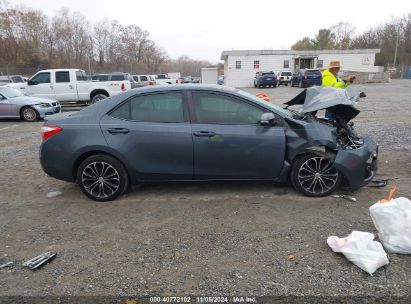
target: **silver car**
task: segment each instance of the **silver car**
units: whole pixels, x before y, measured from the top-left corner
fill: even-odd
[[[20,118],[26,121],[36,121],[45,118],[46,115],[50,115],[61,112],[61,107],[58,101],[42,98],[32,97],[25,95],[18,90],[7,86],[0,86],[0,118]]]

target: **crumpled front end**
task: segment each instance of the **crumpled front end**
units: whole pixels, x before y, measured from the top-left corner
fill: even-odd
[[[334,162],[334,167],[342,173],[343,173],[351,189],[356,190],[369,183],[375,175],[377,171],[378,147],[374,141],[368,136],[363,137],[363,146],[349,149],[340,148],[337,153]]]

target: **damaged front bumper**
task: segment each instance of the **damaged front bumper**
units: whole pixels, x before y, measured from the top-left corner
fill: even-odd
[[[342,173],[346,178],[349,186],[352,190],[356,190],[369,183],[375,175],[377,171],[378,147],[370,137],[366,136],[364,139],[364,143],[362,147],[355,149],[348,149],[344,150],[342,149],[338,151],[334,162],[334,167]]]

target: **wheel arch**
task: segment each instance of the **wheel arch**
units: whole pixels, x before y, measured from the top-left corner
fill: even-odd
[[[121,158],[116,156],[114,153],[110,153],[109,151],[95,150],[91,150],[84,152],[77,157],[73,164],[72,169],[72,176],[75,183],[77,180],[77,172],[80,165],[84,160],[91,156],[98,155],[104,155],[109,156],[114,158],[122,164],[125,170],[130,181],[131,181],[131,177],[130,173],[126,164]]]
[[[110,95],[108,91],[104,89],[98,88],[99,89],[94,89],[90,92],[89,97],[90,95],[90,99],[91,101],[93,97],[99,94],[102,94],[108,96],[106,97],[110,97]]]

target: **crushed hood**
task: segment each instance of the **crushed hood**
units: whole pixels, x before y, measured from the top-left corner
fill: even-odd
[[[355,107],[359,98],[359,96],[351,94],[349,90],[330,87],[319,87],[315,86],[306,89],[286,103],[287,107],[294,105],[303,105],[303,108],[299,111],[303,114],[320,110],[326,109],[337,116],[342,116],[347,122],[357,116],[360,111]]]

